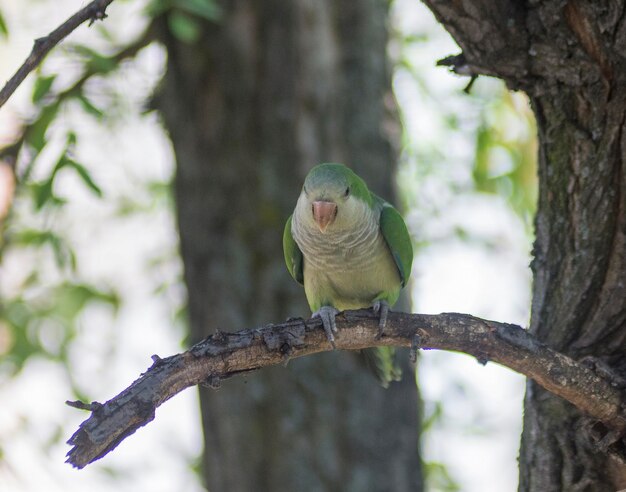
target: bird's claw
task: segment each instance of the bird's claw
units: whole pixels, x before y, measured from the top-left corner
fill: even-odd
[[[413,365],[417,363],[417,353],[421,345],[421,336],[417,333],[415,333],[412,339],[411,347],[410,352],[410,361]]]
[[[337,333],[337,329],[336,324],[335,317],[340,311],[331,306],[322,306],[320,309],[313,313],[312,317],[319,317],[322,321],[324,329],[327,339],[335,349],[334,338],[333,333]]]
[[[378,340],[384,335],[384,331],[389,311],[389,303],[385,300],[378,300],[374,302],[372,309],[373,309],[374,313],[379,313],[379,329],[376,338]]]

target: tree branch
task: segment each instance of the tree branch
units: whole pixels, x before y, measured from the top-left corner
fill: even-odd
[[[384,337],[377,340],[378,318],[369,311],[346,311],[337,317],[338,334],[335,342],[338,350],[357,350],[377,346],[392,346],[448,350],[462,352],[475,356],[480,362],[494,361],[532,378],[547,389],[574,404],[596,421],[593,430],[603,449],[624,459],[624,443],[622,437],[626,431],[625,397],[622,383],[608,374],[596,373],[593,369],[545,346],[519,326],[480,319],[466,314],[447,313],[438,315],[390,313]],[[91,410],[91,416],[83,422],[67,443],[74,447],[68,452],[67,462],[79,469],[104,456],[140,427],[154,419],[156,407],[188,387],[201,384],[217,387],[221,380],[268,366],[285,363],[290,359],[333,349],[326,339],[319,319],[298,320],[232,333],[220,332],[200,342],[185,352],[163,359],[153,355],[153,365],[125,390],[104,404],[68,402],[71,406]]]
[[[17,71],[7,82],[0,92],[0,107],[2,107],[23,81],[29,73],[37,67],[48,53],[62,40],[84,22],[89,20],[91,24],[106,17],[106,9],[113,0],[94,0],[69,18],[57,28],[45,37],[36,39],[31,52],[27,58]]]

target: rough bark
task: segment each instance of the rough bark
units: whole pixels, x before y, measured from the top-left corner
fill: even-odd
[[[281,241],[283,224],[293,208],[307,169],[321,161],[339,161],[351,165],[382,195],[390,198],[394,156],[386,123],[395,121],[385,105],[393,102],[386,56],[386,3],[374,0],[313,1],[307,0],[254,2],[253,0],[221,1],[224,14],[218,24],[207,24],[199,42],[192,46],[175,40],[164,25],[161,37],[168,51],[168,67],[158,103],[171,136],[177,161],[176,192],[178,218],[188,294],[192,341],[197,341],[223,327],[254,326],[268,321],[309,314],[302,289],[289,277],[282,258]],[[372,490],[421,490],[418,444],[417,393],[410,372],[403,382],[383,391],[355,358],[324,354],[295,361],[290,371],[271,369],[231,383],[217,394],[201,390],[202,415],[206,447],[203,463],[208,486],[213,491]]]
[[[473,0],[458,2],[427,0],[428,5],[461,46],[464,55],[454,60],[455,70],[465,73],[494,75],[503,78],[511,88],[524,89],[529,96],[537,119],[539,134],[539,201],[535,225],[536,239],[532,266],[534,277],[531,331],[551,346],[573,357],[596,357],[617,372],[625,373],[626,361],[623,355],[626,339],[626,141],[624,134],[626,115],[626,6],[624,1],[565,1],[497,2],[490,0]],[[520,454],[520,491],[612,491],[626,488],[626,469],[590,446],[584,419],[578,410],[529,381],[525,400],[524,429]]]

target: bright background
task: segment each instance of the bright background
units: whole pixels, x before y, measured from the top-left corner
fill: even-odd
[[[63,149],[68,128],[78,135],[73,159],[85,165],[105,199],[87,189],[75,172],[61,171],[55,182],[54,194],[69,200],[66,206],[35,214],[31,198],[17,194],[8,228],[60,230],[76,257],[77,268],[59,267],[53,248],[27,246],[5,250],[0,265],[0,299],[20,299],[45,311],[69,303],[65,315],[75,315],[75,329],[66,353],[60,341],[61,322],[44,318],[30,334],[49,354],[30,358],[16,376],[8,330],[0,324],[0,491],[138,491],[202,490],[194,470],[202,445],[196,391],[186,391],[159,408],[156,420],[122,443],[112,454],[79,472],[64,464],[65,441],[87,415],[63,404],[75,391],[101,401],[118,393],[150,365],[150,354],[168,355],[182,350],[184,331],[180,316],[185,299],[174,219],[167,186],[174,169],[172,149],[155,113],[142,114],[146,98],[164,71],[165,52],[152,44],[111,75],[94,80],[87,88],[90,98],[112,114],[103,120],[85,115],[84,108],[68,106],[48,133],[51,139],[38,161],[32,178],[44,181]],[[465,312],[486,318],[526,325],[529,317],[531,275],[528,266],[532,236],[527,203],[532,192],[513,178],[521,165],[527,175],[534,155],[534,127],[526,99],[520,94],[509,94],[496,80],[478,79],[469,96],[461,92],[469,81],[434,66],[436,61],[460,50],[423,5],[410,0],[395,0],[392,18],[394,37],[389,49],[397,63],[394,84],[405,127],[402,162],[398,180],[417,253],[413,274],[414,312]],[[490,492],[515,490],[524,378],[491,362],[482,367],[475,359],[459,354],[423,351],[418,373],[427,419],[423,447],[431,491],[456,490]],[[32,40],[53,29],[78,7],[68,0],[52,2],[0,0],[0,9],[11,36],[0,41],[0,80],[6,80],[30,52]],[[79,68],[75,46],[80,42],[99,50],[134,38],[145,24],[142,13],[147,1],[117,1],[110,7],[108,20],[89,29],[81,27],[47,59],[40,76],[61,70],[69,81]],[[19,125],[34,112],[32,75],[0,112],[0,147],[13,139]],[[68,293],[68,282],[96,286],[103,299],[78,310]],[[28,281],[34,271],[51,289],[32,288]]]

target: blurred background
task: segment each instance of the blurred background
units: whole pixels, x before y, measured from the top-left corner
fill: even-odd
[[[175,130],[167,127],[153,94],[163,92],[164,77],[175,46],[192,46],[200,40],[205,23],[218,25],[228,13],[210,0],[182,1],[117,0],[109,7],[107,20],[77,29],[18,90],[0,112],[0,468],[0,491],[60,490],[201,490],[203,436],[197,391],[188,390],[160,407],[155,421],[125,441],[111,454],[80,472],[64,464],[67,440],[87,414],[63,405],[66,399],[104,400],[118,393],[150,365],[150,354],[165,356],[183,350],[189,338],[187,300],[172,183],[175,171]],[[469,81],[436,66],[436,61],[461,50],[422,4],[407,0],[394,0],[385,12],[386,52],[395,102],[392,111],[403,126],[395,134],[398,162],[392,183],[414,240],[416,256],[411,287],[412,311],[424,313],[461,312],[526,326],[530,307],[530,254],[535,196],[535,125],[524,94],[508,92],[500,81],[481,77],[465,92]],[[421,396],[421,436],[425,491],[499,491],[515,489],[524,379],[510,370],[458,354],[422,351],[417,372]],[[74,1],[0,0],[0,80],[6,80],[29,54],[33,40],[49,32],[80,7]],[[167,23],[156,36],[153,31],[154,20],[165,16]],[[297,284],[286,283],[295,295],[302,295]],[[298,188],[284,200],[293,206]],[[162,43],[164,28],[174,44]],[[234,330],[252,326],[244,324],[229,327]],[[268,316],[259,322],[279,321]]]

